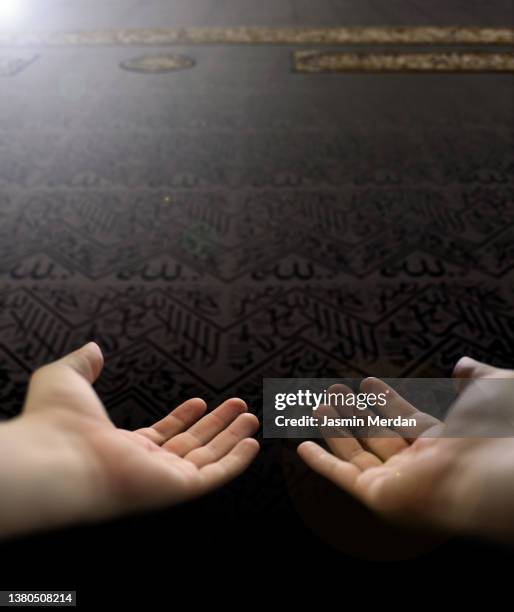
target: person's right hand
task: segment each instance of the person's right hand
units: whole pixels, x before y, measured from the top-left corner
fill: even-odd
[[[227,400],[206,416],[206,402],[198,398],[188,400],[150,427],[132,431],[116,428],[92,386],[103,366],[102,354],[97,344],[91,343],[81,349],[37,370],[32,377],[22,415],[0,426],[0,536],[83,521],[94,521],[133,511],[175,504],[195,498],[227,483],[245,470],[257,454],[260,445],[251,437],[259,427],[258,418],[248,413],[245,402],[236,398]]]
[[[473,393],[465,393],[457,400],[453,420],[452,415],[444,425],[432,417],[420,412],[379,379],[370,378],[362,382],[362,391],[378,393],[388,389],[391,394],[389,402],[395,415],[417,418],[420,429],[417,438],[413,440],[411,432],[384,432],[384,437],[358,439],[351,436],[326,439],[331,452],[312,442],[304,442],[298,448],[299,455],[311,468],[360,500],[371,509],[384,516],[405,523],[423,523],[454,531],[514,538],[514,437],[451,437],[455,421],[460,425],[470,420],[475,432],[485,431],[496,418],[504,424],[506,411],[514,424],[514,396],[490,398],[488,405],[473,405]],[[510,379],[506,389],[513,389],[514,371],[498,369],[463,357],[454,370],[454,378],[470,381],[478,379]],[[512,427],[504,436],[513,436]]]

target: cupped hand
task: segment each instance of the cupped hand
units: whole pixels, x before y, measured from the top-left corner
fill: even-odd
[[[384,382],[374,378],[364,380],[360,390],[370,393],[389,392],[388,407],[382,416],[400,416],[417,419],[418,427],[417,432],[386,429],[374,433],[373,437],[359,438],[347,431],[339,433],[340,437],[325,437],[330,451],[313,442],[303,442],[298,448],[299,455],[311,468],[357,498],[371,509],[386,517],[403,523],[424,524],[453,531],[514,538],[514,523],[511,518],[514,512],[514,441],[513,432],[506,431],[505,437],[451,437],[452,412],[444,424],[410,404]],[[493,398],[487,406],[471,406],[473,395],[468,393],[455,406],[459,424],[470,413],[476,426],[476,414],[480,413],[484,423],[484,432],[495,417],[495,406],[505,413],[506,405],[514,417],[514,397]],[[513,379],[514,372],[491,367],[464,357],[456,366],[454,373],[462,389],[469,382],[480,379]],[[334,408],[324,407],[330,415]]]
[[[257,418],[247,412],[246,404],[241,399],[229,399],[207,415],[205,402],[197,398],[186,401],[150,427],[132,431],[117,428],[110,420],[92,385],[99,375],[103,365],[102,353],[96,344],[90,343],[81,349],[36,371],[32,376],[24,408],[20,416],[3,426],[4,438],[13,460],[11,471],[22,475],[32,487],[32,492],[25,491],[23,482],[13,483],[11,488],[16,499],[26,508],[28,504],[35,503],[39,510],[37,519],[29,511],[18,513],[18,525],[10,528],[17,531],[33,527],[44,527],[85,520],[92,521],[131,511],[179,503],[197,497],[225,484],[243,472],[256,456],[260,445],[252,437],[259,425]],[[9,503],[3,518],[9,523]],[[0,532],[2,528],[2,513],[0,511]],[[37,487],[30,481],[37,477]],[[9,525],[2,530],[9,532]]]

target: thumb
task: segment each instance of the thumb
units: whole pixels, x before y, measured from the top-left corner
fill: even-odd
[[[46,367],[65,366],[69,367],[82,376],[92,385],[101,373],[104,363],[103,355],[99,346],[95,342],[91,342]]]
[[[459,388],[463,389],[471,379],[490,378],[510,378],[514,377],[514,371],[495,367],[468,357],[462,357],[457,363],[451,376],[456,379],[468,379],[468,381],[463,381],[459,384]]]
[[[452,378],[478,378],[494,372],[495,368],[486,364],[466,356],[461,358],[456,364],[452,374]]]
[[[94,410],[104,412],[102,405],[91,386],[99,376],[103,366],[103,358],[101,350],[96,343],[91,342],[79,349],[50,364],[41,367],[33,373],[29,385],[24,410],[29,411],[40,407],[60,405],[73,405],[77,407],[82,399],[82,405],[86,405],[89,412],[94,405]],[[85,384],[80,384],[80,377]],[[91,390],[85,394],[86,389]],[[90,391],[94,395],[89,395]]]
[[[97,344],[91,342],[78,350],[38,369],[32,374],[24,406],[29,410],[33,406],[60,403],[68,403],[71,395],[76,401],[79,395],[79,390],[84,389],[84,385],[77,386],[82,377],[85,386],[92,390],[91,386],[99,376],[103,366],[103,359],[102,352]],[[80,377],[77,381],[77,373]]]

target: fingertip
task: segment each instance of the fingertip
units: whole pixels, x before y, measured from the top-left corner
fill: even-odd
[[[240,418],[244,418],[252,424],[255,428],[256,429],[258,429],[260,425],[260,422],[256,415],[252,413],[246,412]]]
[[[297,448],[297,453],[301,455],[313,451],[317,445],[314,442],[310,441],[303,441]]]
[[[81,351],[83,351],[87,353],[89,359],[92,361],[93,365],[97,370],[97,376],[103,367],[105,362],[103,353],[99,345],[94,341],[90,341],[82,347]]]
[[[363,379],[360,386],[361,390],[368,393],[376,393],[393,390],[386,382],[381,379],[377,377],[368,377]]]
[[[481,363],[468,356],[462,356],[457,362],[452,373],[452,377],[457,378],[465,378],[470,377],[472,371]]]
[[[254,438],[246,438],[243,440],[243,444],[247,446],[250,449],[256,452],[260,451],[260,445],[258,441]]]
[[[376,377],[365,377],[361,382],[361,388],[366,388],[371,390],[382,381]]]
[[[90,350],[94,351],[98,354],[103,357],[103,353],[99,345],[96,341],[89,341],[81,348],[84,350]]]
[[[347,385],[340,383],[336,383],[331,385],[328,389],[328,393],[334,394],[341,393],[345,394],[349,393],[352,393],[352,390]]]
[[[194,397],[189,401],[196,404],[204,410],[208,409],[207,408],[207,404],[205,400],[203,398],[199,397]]]
[[[241,410],[239,411],[241,412],[245,412],[249,409],[246,403],[243,399],[236,397],[234,397],[227,400],[233,408]]]
[[[248,464],[254,460],[260,450],[260,445],[258,441],[254,438],[247,437],[240,441],[238,445],[239,449],[238,450],[241,458]]]
[[[463,364],[468,364],[473,365],[478,363],[477,360],[476,360],[469,356],[465,355],[466,356],[463,356],[458,360],[456,365]]]

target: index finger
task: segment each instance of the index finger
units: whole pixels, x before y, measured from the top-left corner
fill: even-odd
[[[405,399],[393,388],[379,378],[370,377],[365,379],[361,383],[361,388],[364,392],[377,394],[382,393],[387,394],[387,402],[382,406],[377,404],[376,409],[377,413],[387,418],[393,418],[397,417],[412,418],[416,420],[416,427],[405,427],[399,426],[394,428],[404,439],[410,443],[422,435],[424,432],[433,427],[442,424],[440,420],[426,413],[419,410]]]

